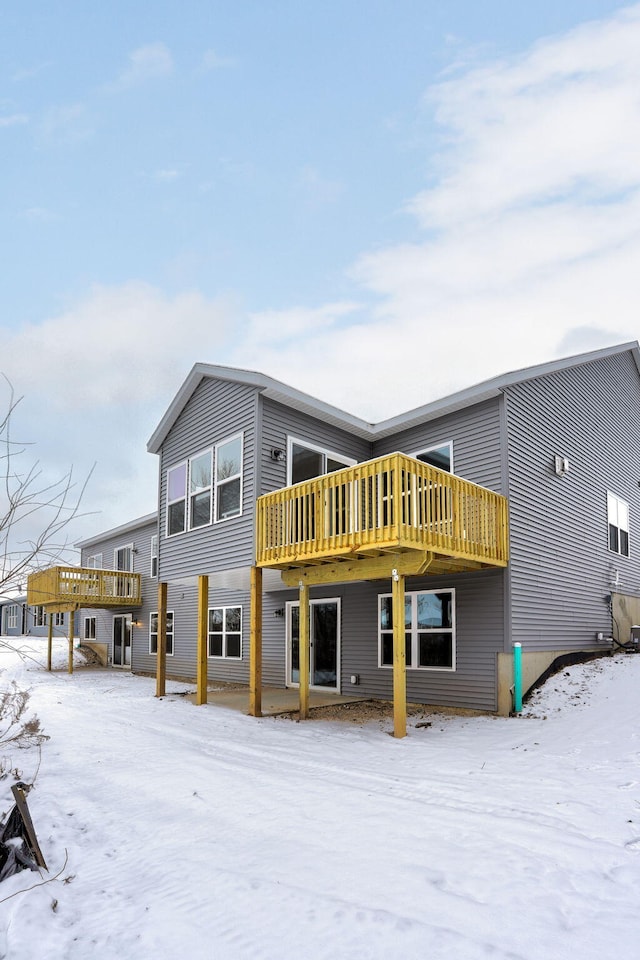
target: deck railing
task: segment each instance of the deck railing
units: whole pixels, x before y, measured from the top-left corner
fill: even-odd
[[[506,566],[508,558],[508,525],[507,500],[499,494],[400,453],[395,453],[263,495],[257,502],[257,562],[259,566],[285,567],[354,555],[399,550],[421,550],[496,566]]]
[[[141,605],[141,575],[136,573],[88,568],[55,566],[28,576],[27,597],[28,604],[36,606],[76,605],[87,607],[132,607]]]

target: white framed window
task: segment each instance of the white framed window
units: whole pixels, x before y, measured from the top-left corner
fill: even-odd
[[[307,480],[354,465],[357,461],[308,442],[288,436],[287,471],[287,484],[290,485]]]
[[[243,454],[243,434],[239,434],[216,445],[215,450],[215,518],[217,522],[232,518],[241,515],[242,509],[242,476]]]
[[[87,557],[85,565],[87,568],[98,569],[102,568],[103,561],[103,557],[102,553],[97,553]]]
[[[211,523],[212,501],[212,450],[209,449],[189,459],[189,529],[195,529]]]
[[[59,627],[64,626],[65,620],[65,614],[61,612],[56,612],[54,616],[54,626]]]
[[[149,653],[153,655],[157,655],[158,633],[158,612],[150,612],[149,631]],[[166,654],[171,657],[174,652],[174,611],[167,611],[166,616]]]
[[[427,447],[411,454],[414,458],[447,472],[453,473],[454,468],[453,463],[453,441],[448,441],[443,443]]]
[[[46,625],[46,616],[44,606],[37,606],[33,608],[33,618],[35,627],[42,627]]]
[[[83,635],[85,640],[96,640],[96,616],[88,616],[84,618],[84,628]]]
[[[127,544],[127,545],[114,549],[114,568],[116,571],[129,572],[133,572],[133,563],[134,549],[133,544]]]
[[[170,468],[167,472],[167,508],[166,529],[167,537],[184,532],[186,528],[186,501],[187,479],[187,461]]]
[[[609,539],[609,547],[611,551],[626,557],[630,556],[629,543],[629,506],[627,502],[621,499],[611,492],[607,492],[608,535]]]
[[[424,669],[454,672],[456,660],[455,593],[452,589],[405,592],[405,625],[406,665],[408,669]],[[379,595],[379,667],[389,667],[393,666],[393,607],[391,594]]]
[[[242,659],[242,610],[241,606],[209,607],[208,614],[208,657]]]
[[[19,611],[19,605],[13,604],[6,607],[5,620],[6,630],[17,629],[18,625]]]
[[[150,557],[150,576],[153,578],[157,578],[158,574],[158,536],[153,534],[151,538]]]

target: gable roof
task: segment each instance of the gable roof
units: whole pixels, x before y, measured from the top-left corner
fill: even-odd
[[[154,522],[157,523],[158,515],[157,511],[141,517],[134,519],[116,527],[103,531],[96,535],[82,540],[74,544],[75,547],[80,549],[97,544],[105,540],[130,533],[147,526]]]
[[[640,374],[640,349],[637,340],[548,362],[500,375],[378,423],[370,423],[262,373],[212,364],[196,363],[182,385],[147,444],[148,452],[158,453],[164,440],[201,381],[208,378],[231,381],[255,387],[266,397],[365,439],[379,439],[428,421],[498,396],[508,386],[630,351]]]

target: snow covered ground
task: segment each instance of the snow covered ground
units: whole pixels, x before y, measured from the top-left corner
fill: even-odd
[[[301,724],[285,719],[254,719],[214,706],[196,708],[183,694],[188,685],[171,683],[166,699],[154,699],[154,681],[111,670],[81,669],[66,675],[66,642],[56,642],[57,673],[42,670],[47,640],[19,640],[30,659],[22,660],[11,650],[18,642],[0,648],[0,688],[13,678],[31,690],[31,704],[50,738],[41,750],[13,751],[9,759],[27,782],[37,777],[28,801],[49,874],[21,872],[0,884],[0,957],[10,960],[176,960],[441,960],[563,960],[567,958],[636,960],[640,953],[640,656],[622,656],[570,668],[550,681],[518,719],[435,715],[400,742],[387,735],[387,721],[360,726],[315,720]],[[9,810],[11,777],[0,780],[0,812]]]

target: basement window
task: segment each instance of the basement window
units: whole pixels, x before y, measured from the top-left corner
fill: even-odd
[[[405,649],[407,669],[425,669],[449,671],[455,670],[456,647],[455,636],[455,590],[450,590],[405,592]],[[391,595],[380,595],[379,600],[379,666],[390,668],[393,664],[393,607]]]

